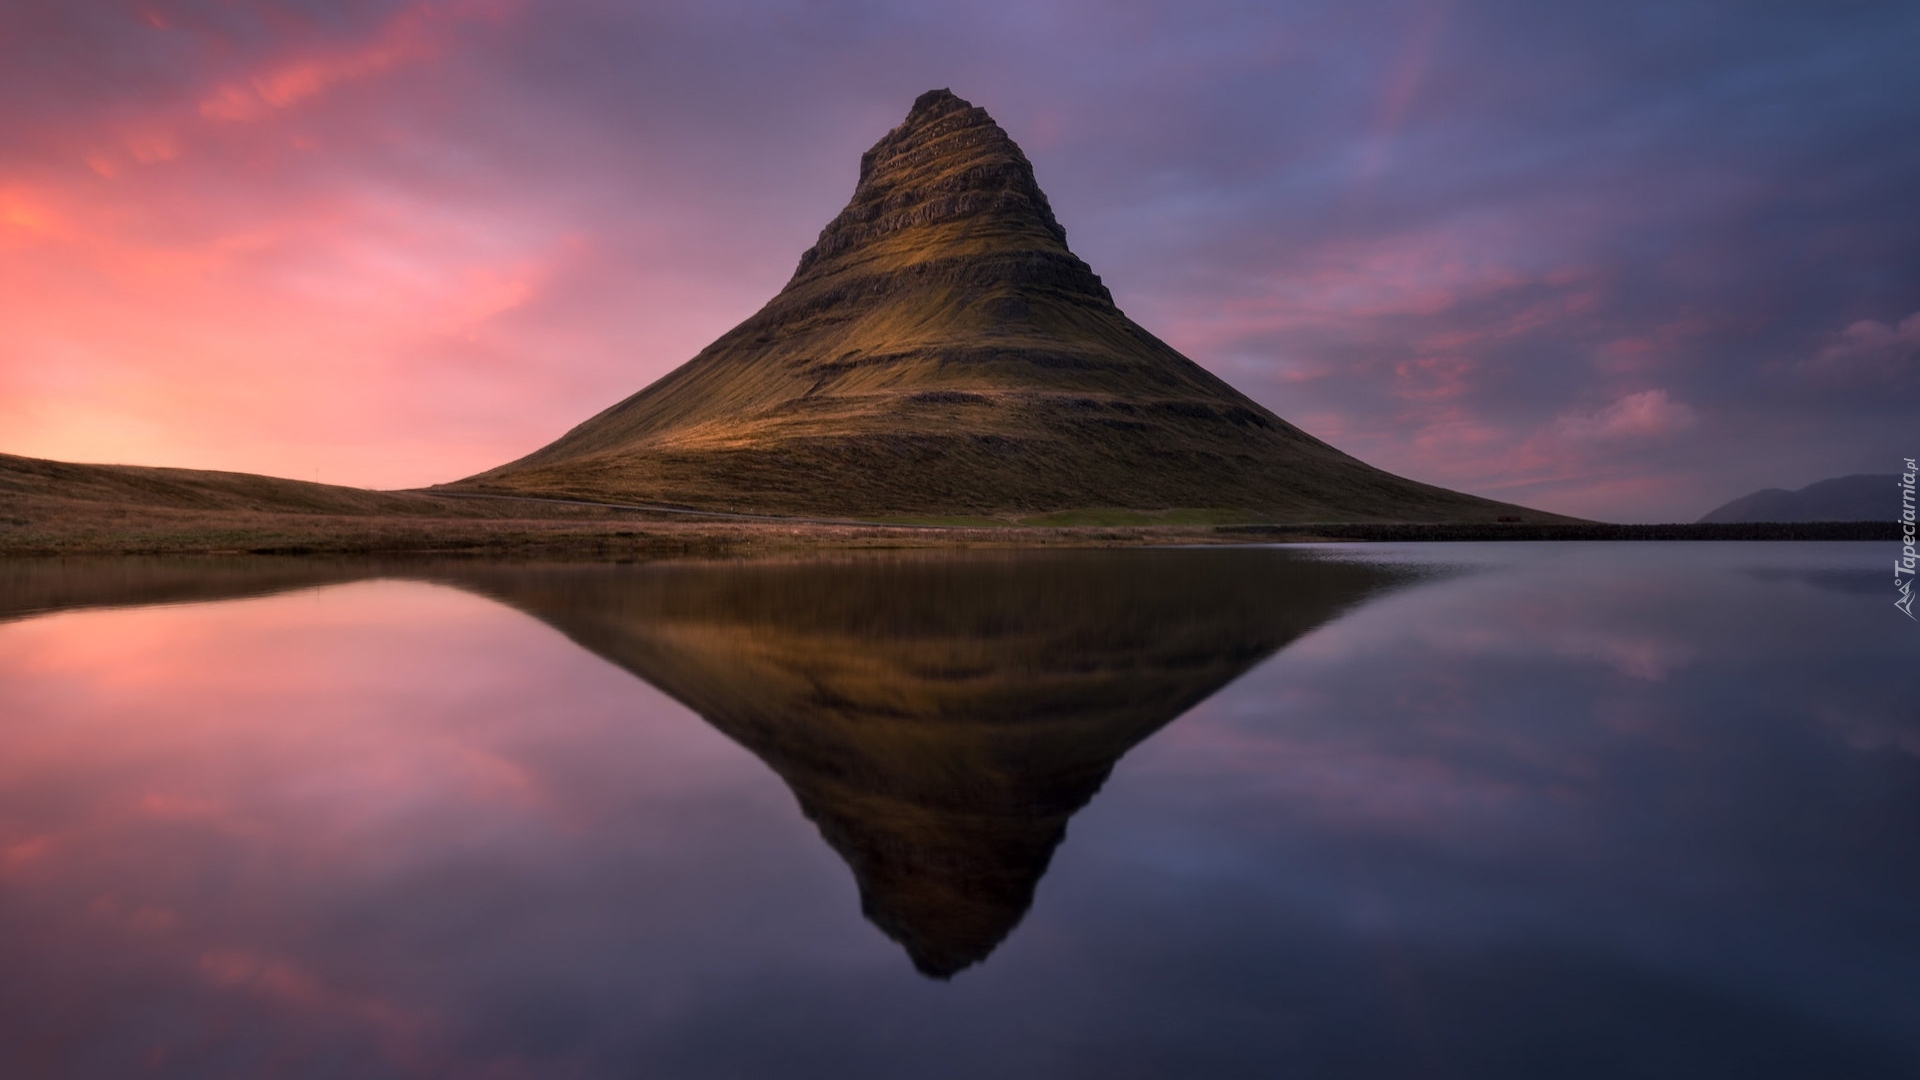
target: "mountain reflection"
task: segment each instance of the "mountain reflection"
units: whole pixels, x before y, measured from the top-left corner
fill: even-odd
[[[1072,816],[1092,799],[1122,755],[1293,639],[1405,576],[1384,567],[1310,559],[1274,550],[1217,549],[871,557],[739,564],[525,566],[477,563],[122,561],[112,564],[16,564],[0,587],[0,616],[75,607],[223,598],[374,577],[412,578],[456,586],[518,608],[680,701],[776,772],[857,880],[864,916],[904,948],[922,974],[943,979],[985,959],[1022,919]]]
[[[943,979],[985,958],[1022,918],[1072,815],[1089,802],[1124,753],[1264,658],[1390,580],[1378,568],[1286,558],[1272,551],[1136,552],[868,560],[653,569],[592,566],[456,572],[450,579],[526,611],[682,702],[773,769],[858,880],[864,915],[903,947],[921,972]]]

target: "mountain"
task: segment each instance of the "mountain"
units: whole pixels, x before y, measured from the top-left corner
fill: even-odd
[[[1146,516],[1186,510],[1199,520],[1418,521],[1568,520],[1411,481],[1365,465],[1282,420],[1126,318],[1096,274],[1072,252],[1025,155],[987,113],[943,89],[921,95],[904,122],[863,155],[853,200],[825,228],[778,296],[684,365],[526,457],[449,486],[454,490],[582,498],[773,514],[875,517],[967,516],[1026,522],[1065,512],[1116,511]]]
[[[1367,597],[1406,582],[1406,576],[1363,563],[1319,561],[1273,550],[1213,549],[1204,551],[1010,552],[717,565],[516,567],[479,563],[438,568],[430,576],[520,608],[678,700],[772,768],[856,878],[864,916],[903,947],[922,974],[944,979],[987,957],[1024,916],[1072,816],[1095,797],[1121,756],[1275,651]]]
[[[1774,488],[1764,489],[1728,502],[1701,517],[1699,523],[1785,523],[1831,521],[1891,521],[1897,519],[1901,505],[1899,491],[1900,477],[1896,474],[1857,474],[1820,481],[1794,491]]]

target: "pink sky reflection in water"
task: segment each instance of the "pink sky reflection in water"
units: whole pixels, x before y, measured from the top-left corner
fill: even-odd
[[[819,884],[823,905],[859,934],[851,887],[771,772],[683,708],[528,617],[475,596],[427,584],[375,580],[241,601],[67,613],[0,625],[0,896],[0,939],[38,1000],[5,1005],[15,1018],[6,1041],[27,1040],[43,1062],[140,1062],[153,1068],[271,1073],[324,1063],[346,1075],[376,1060],[433,1075],[445,1042],[482,1010],[467,999],[461,972],[552,951],[561,965],[573,943],[620,937],[604,920],[646,920],[698,902],[669,884],[628,890],[624,900],[594,875],[642,864],[668,873],[689,857],[684,836],[696,832],[717,858]],[[515,1076],[511,1060],[474,1061],[468,1044],[463,1067]],[[764,883],[742,881],[737,895],[748,909]],[[473,893],[516,881],[493,900]]]

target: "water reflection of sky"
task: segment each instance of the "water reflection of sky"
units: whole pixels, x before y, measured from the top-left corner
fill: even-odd
[[[1536,1065],[1555,1075],[1686,1074],[1691,1060],[1700,1075],[1896,1075],[1913,1064],[1920,1019],[1920,836],[1920,716],[1910,672],[1920,638],[1891,607],[1891,588],[1868,595],[1807,584],[1880,571],[1864,546],[1554,546],[1453,548],[1442,553],[1467,572],[1385,598],[1308,636],[1134,753],[1117,771],[1110,795],[1085,812],[1055,874],[1091,859],[1234,896],[1284,930],[1241,945],[1264,952],[1326,1026],[1399,1027],[1393,1047],[1307,1036],[1329,1068],[1362,1060],[1402,1067],[1454,1065],[1465,1075]],[[1371,559],[1430,558],[1432,552],[1381,547],[1341,553]]]
[[[1330,551],[1329,557],[1454,565],[1314,630],[1130,753],[1071,827],[1025,921],[988,961],[947,984],[922,980],[862,917],[851,877],[764,765],[656,691],[525,615],[444,586],[379,580],[242,601],[54,614],[0,627],[0,1073],[29,1076],[1303,1075],[1308,1076],[1911,1075],[1920,1062],[1920,718],[1911,678],[1920,637],[1884,596],[1851,586],[1880,560],[1871,545],[1381,546]]]

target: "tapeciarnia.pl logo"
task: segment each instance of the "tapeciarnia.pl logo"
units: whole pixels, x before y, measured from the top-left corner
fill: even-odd
[[[1901,514],[1903,546],[1901,556],[1895,563],[1895,583],[1898,596],[1894,605],[1910,618],[1918,621],[1913,612],[1912,579],[1916,571],[1916,549],[1915,483],[1917,470],[1915,458],[1903,459],[1905,467],[1900,479],[1900,488],[1902,495],[1902,509]]]

